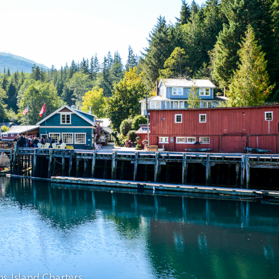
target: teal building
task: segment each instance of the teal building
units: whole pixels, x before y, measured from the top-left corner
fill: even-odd
[[[74,106],[70,107],[66,105],[55,111],[51,114],[46,117],[36,124],[39,126],[39,137],[49,138],[49,137],[55,141],[55,143],[59,143],[60,140],[67,145],[73,146],[76,149],[92,149],[94,134],[97,126],[95,122],[96,116],[76,109]]]

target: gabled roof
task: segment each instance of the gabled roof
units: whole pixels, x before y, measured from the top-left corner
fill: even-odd
[[[40,125],[42,123],[46,120],[50,118],[54,115],[58,113],[65,108],[66,108],[70,111],[78,116],[87,122],[91,125],[94,126],[96,125],[94,121],[92,121],[77,111],[77,110],[70,107],[66,105],[63,106],[52,113],[37,123],[36,125]]]
[[[73,109],[76,111],[90,116],[95,116],[93,117],[97,118],[97,116],[83,111],[77,109]]]
[[[9,130],[9,131],[1,133],[3,134],[1,135],[10,134],[19,134],[26,133],[26,132],[34,130],[39,128],[39,126],[35,125],[16,125],[12,126]]]
[[[158,86],[160,87],[161,83],[162,83],[167,87],[178,87],[178,86],[182,87],[186,87],[191,88],[189,87],[195,86],[198,88],[213,88],[217,87],[209,80],[201,79],[190,79],[183,78],[179,79],[161,79]]]

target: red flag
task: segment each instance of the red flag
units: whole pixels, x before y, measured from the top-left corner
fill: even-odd
[[[42,116],[45,111],[45,105],[44,103],[43,107],[42,107],[39,115],[40,115],[41,118]]]

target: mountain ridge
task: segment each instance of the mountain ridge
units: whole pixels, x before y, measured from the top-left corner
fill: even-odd
[[[17,71],[21,72],[22,71],[26,73],[31,73],[32,71],[32,67],[34,64],[46,70],[50,68],[46,66],[29,59],[16,55],[9,53],[4,52],[0,52],[0,73],[3,73],[5,68],[6,72],[9,67],[11,73],[13,73]]]

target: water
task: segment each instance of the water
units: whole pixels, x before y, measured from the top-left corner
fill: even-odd
[[[119,278],[230,278],[279,278],[279,262],[278,258],[279,240],[279,205],[265,204],[258,201],[244,201],[220,200],[147,194],[124,191],[116,192],[108,189],[98,190],[69,189],[40,182],[31,182],[27,180],[10,180],[6,178],[0,178],[0,248],[0,278],[19,279],[28,279]]]

